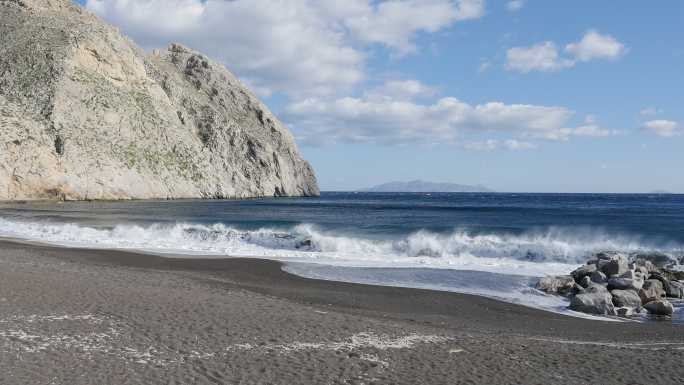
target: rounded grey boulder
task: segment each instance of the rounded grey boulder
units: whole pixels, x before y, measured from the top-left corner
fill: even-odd
[[[642,304],[646,304],[653,301],[663,299],[666,297],[666,293],[661,282],[657,280],[653,279],[649,279],[644,282],[642,289],[639,290],[638,293],[642,301]]]
[[[652,314],[657,315],[671,316],[674,311],[673,305],[669,301],[665,300],[656,300],[648,303],[643,306],[648,312]]]
[[[574,279],[570,276],[557,276],[555,277],[544,277],[540,279],[536,286],[537,289],[545,292],[551,294],[556,294],[565,295],[571,292],[575,284]]]
[[[571,300],[570,309],[586,313],[601,315],[616,315],[616,313],[611,293],[601,286],[596,285],[589,288],[592,290],[588,290],[583,293],[575,295]],[[594,287],[596,286],[602,288],[603,290]]]
[[[631,290],[613,290],[611,292],[613,303],[617,307],[623,307],[635,309],[639,309],[642,305],[641,299],[635,291]]]

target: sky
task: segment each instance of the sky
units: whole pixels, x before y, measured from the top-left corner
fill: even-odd
[[[322,190],[354,190],[390,181],[418,179],[466,184],[481,184],[498,191],[523,192],[648,192],[656,189],[684,193],[684,43],[684,2],[677,0],[643,1],[438,0],[79,0],[81,4],[123,31],[147,51],[179,42],[218,60],[247,84],[292,131],[305,158],[313,164]]]

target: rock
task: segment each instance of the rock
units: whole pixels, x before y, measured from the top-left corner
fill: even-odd
[[[667,297],[676,298],[684,298],[684,285],[676,281],[670,281],[663,273],[659,272],[651,272],[649,278],[657,280],[661,282]]]
[[[604,287],[604,292],[599,289],[594,292],[587,292],[575,295],[571,300],[570,309],[586,313],[601,315],[615,315],[616,313],[612,300],[612,296]],[[602,288],[602,286],[596,285],[593,286],[598,286]]]
[[[667,278],[672,281],[684,281],[684,271],[666,269],[662,269],[662,274]]]
[[[569,295],[572,296],[582,293],[586,292],[585,288],[580,285],[576,283],[575,283]]]
[[[653,280],[649,279],[644,282],[642,289],[639,290],[638,293],[642,301],[642,304],[644,304],[657,300],[663,299],[666,295],[661,282],[657,280]]]
[[[537,283],[536,288],[549,294],[556,294],[565,295],[569,294],[572,290],[575,284],[573,277],[569,276],[558,276],[554,277],[544,277]]]
[[[584,288],[584,292],[589,293],[607,293],[609,292],[605,285],[597,284],[590,282],[586,288]]]
[[[637,312],[634,308],[626,307],[619,307],[621,308],[616,308],[616,314],[621,317],[629,317],[637,313]]]
[[[628,278],[610,278],[608,281],[608,289],[611,290],[617,289],[620,290],[630,290],[637,291],[642,288],[644,282],[642,279],[636,278],[632,279]]]
[[[657,315],[671,316],[674,311],[674,307],[669,301],[665,300],[655,300],[645,304],[644,307],[648,312],[652,314]]]
[[[644,259],[642,259],[636,258],[634,264],[637,266],[635,267],[639,269],[645,274],[647,274],[653,271],[657,271],[658,269],[652,262]]]
[[[595,271],[597,270],[597,266],[594,264],[588,264],[580,267],[571,272],[571,276],[574,278],[577,283],[581,284],[583,278],[590,275]]]
[[[319,191],[313,169],[301,156],[291,133],[245,85],[220,64],[199,53],[175,44],[166,50],[148,55],[117,30],[70,0],[2,0],[0,6],[0,131],[4,146],[0,154],[0,200],[51,199],[241,198],[271,196],[318,196]]]
[[[586,289],[587,288],[594,284],[591,280],[588,275],[585,275],[581,282],[578,284],[582,287]]]
[[[594,255],[597,260],[604,260],[609,261],[614,259],[618,256],[623,254],[617,251],[603,251],[595,254]]]
[[[617,307],[623,307],[635,309],[639,309],[642,305],[641,299],[635,291],[631,290],[612,290],[611,292],[613,304]]]
[[[607,278],[605,274],[603,272],[599,271],[594,271],[590,276],[590,278],[593,283],[600,284],[606,284],[607,282]]]
[[[666,292],[666,296],[672,298],[684,298],[684,283],[682,283],[678,281],[670,281],[668,286],[664,288]]]
[[[609,277],[616,276],[623,274],[629,270],[627,257],[621,254],[616,254],[618,255],[614,255],[612,259],[608,261],[601,267],[601,271]]]
[[[628,271],[620,275],[619,278],[623,278],[634,279],[639,275],[633,270],[628,270]]]
[[[658,268],[662,268],[670,265],[674,263],[675,261],[667,255],[663,253],[657,252],[650,252],[648,253],[637,253],[632,255],[632,258],[636,261],[643,260],[641,261],[646,261],[650,262]]]

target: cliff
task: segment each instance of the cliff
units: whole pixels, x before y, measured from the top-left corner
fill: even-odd
[[[68,0],[0,0],[0,199],[141,199],[164,198],[241,198],[271,196],[306,196],[320,194],[311,165],[301,157],[291,134],[265,106],[227,69],[203,55],[175,43],[164,52],[156,51],[149,56],[117,30]]]

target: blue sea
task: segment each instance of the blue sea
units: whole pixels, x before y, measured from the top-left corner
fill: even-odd
[[[454,291],[482,295],[555,311],[565,311],[566,300],[538,293],[533,286],[539,276],[566,274],[599,251],[660,252],[669,255],[676,266],[684,263],[684,195],[456,193],[379,193],[325,192],[318,198],[284,198],[237,201],[209,200],[35,203],[0,203],[0,236],[77,247],[127,249],[177,256],[206,257],[259,257],[284,261],[286,271],[315,278]]]

